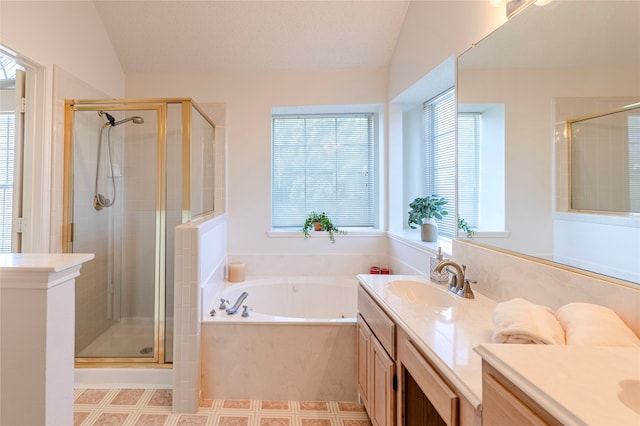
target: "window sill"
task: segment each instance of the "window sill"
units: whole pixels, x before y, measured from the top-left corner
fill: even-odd
[[[406,230],[402,232],[393,232],[388,233],[389,238],[409,246],[428,253],[434,254],[438,252],[438,247],[441,247],[444,255],[450,256],[452,252],[452,239],[440,236],[439,237],[437,242],[425,242],[421,241],[420,230]]]
[[[381,230],[365,228],[341,228],[347,233],[343,234],[334,234],[340,238],[361,237],[370,237],[385,236],[386,232]],[[266,232],[267,238],[303,238],[303,232],[296,230],[271,230]],[[309,234],[314,237],[319,237],[328,238],[328,233],[324,232],[317,232],[313,231]]]
[[[510,232],[504,231],[497,231],[493,232],[489,231],[484,232],[482,231],[475,231],[471,239],[467,238],[466,233],[462,231],[458,233],[458,239],[470,240],[472,241],[477,238],[510,238]]]
[[[634,228],[640,228],[640,216],[633,214],[626,215],[622,214],[607,214],[574,211],[570,212],[555,212],[553,216],[554,220],[591,223],[605,225],[620,226]]]

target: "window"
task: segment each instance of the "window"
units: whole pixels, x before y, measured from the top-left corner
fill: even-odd
[[[0,253],[10,253],[12,250],[12,229],[13,207],[14,148],[15,122],[15,113],[0,112]]]
[[[481,132],[480,128],[482,115],[479,113],[460,113],[458,116],[458,188],[457,205],[459,218],[464,219],[471,229],[478,229],[479,192],[480,193],[479,171],[480,165],[480,136]]]
[[[630,210],[632,212],[640,212],[640,115],[630,115],[628,118],[628,141],[629,145],[628,149],[629,155],[628,165],[629,167],[629,188]]]
[[[300,228],[310,211],[325,212],[337,227],[372,227],[376,226],[375,155],[375,123],[376,113],[345,113],[334,114],[272,115],[272,228]]]
[[[440,235],[454,238],[457,227],[455,223],[455,208],[456,204],[455,193],[456,182],[455,177],[455,101],[454,90],[451,89],[423,104],[423,134],[425,151],[424,152],[424,196],[436,194],[447,199],[446,209],[448,213],[438,224]]]
[[[13,205],[18,202],[21,188],[14,187],[20,183],[13,181],[17,166],[20,172],[21,159],[16,157],[16,115],[22,116],[21,112],[15,112],[16,98],[24,97],[23,89],[24,85],[24,69],[16,63],[14,59],[4,55],[0,51],[0,253],[9,253],[20,250],[18,234],[14,234],[14,218],[19,212],[19,205]],[[22,150],[18,149],[18,156]],[[21,84],[16,84],[17,79]]]
[[[505,104],[459,104],[458,109],[458,186],[457,190],[458,202],[458,217],[464,219],[475,232],[476,236],[505,233]]]

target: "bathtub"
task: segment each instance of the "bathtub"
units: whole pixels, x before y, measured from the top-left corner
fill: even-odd
[[[250,322],[286,322],[290,323],[331,322],[355,322],[357,311],[357,279],[353,277],[276,277],[254,279],[240,283],[232,283],[225,285],[221,291],[217,293],[205,314],[209,316],[205,321],[212,320]],[[243,292],[248,292],[248,297],[243,301],[237,314],[231,315],[220,309],[220,298],[229,301],[228,306],[233,304]],[[249,306],[248,317],[241,317],[242,305]],[[212,318],[211,312],[215,313]]]
[[[208,308],[204,308],[201,335],[202,397],[208,399],[261,399],[266,400],[357,401],[356,350],[357,279],[352,277],[269,277],[250,279],[241,283],[228,283],[215,295]],[[242,304],[250,307],[249,317],[241,317],[242,305],[237,314],[229,315],[219,308],[220,298],[228,299],[232,305],[243,291],[249,294]],[[214,309],[215,315],[208,315]]]

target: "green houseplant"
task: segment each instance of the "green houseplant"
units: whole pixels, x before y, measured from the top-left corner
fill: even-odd
[[[422,241],[429,242],[437,241],[438,230],[436,220],[441,220],[444,216],[448,215],[448,211],[443,207],[449,202],[443,197],[433,194],[434,195],[423,197],[417,197],[408,206],[412,209],[407,213],[409,214],[408,223],[411,229],[416,229],[419,225],[421,228],[421,237]]]
[[[474,235],[474,231],[466,221],[466,220],[462,218],[458,218],[458,229],[463,231],[466,232],[466,237],[472,239]]]
[[[316,231],[324,231],[328,232],[331,242],[335,244],[335,234],[345,234],[345,231],[337,228],[331,221],[328,217],[325,212],[319,213],[312,211],[307,217],[304,223],[302,230],[304,234],[305,239],[310,237],[310,232],[312,228]]]

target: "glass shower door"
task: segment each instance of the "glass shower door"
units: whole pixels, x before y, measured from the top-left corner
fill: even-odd
[[[161,216],[158,212],[161,195],[159,188],[158,109],[125,109],[121,107],[110,110],[77,110],[74,115],[73,132],[73,252],[95,253],[95,259],[83,266],[83,272],[76,281],[76,362],[157,362],[159,358],[157,292],[158,294],[160,248],[157,242]]]

